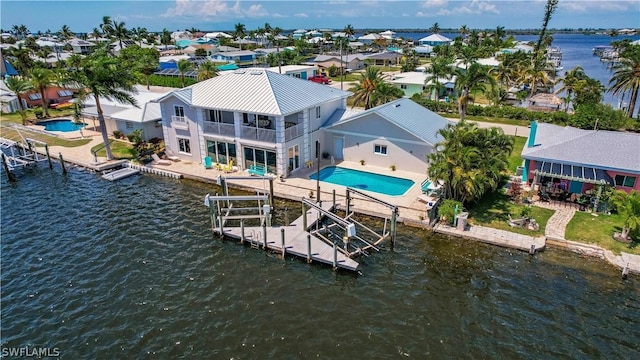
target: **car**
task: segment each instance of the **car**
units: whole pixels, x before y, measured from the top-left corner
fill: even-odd
[[[313,76],[309,77],[309,80],[318,83],[325,84],[329,84],[331,83],[331,79],[322,74],[320,74]]]

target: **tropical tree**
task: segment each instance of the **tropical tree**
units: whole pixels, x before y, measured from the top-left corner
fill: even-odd
[[[466,39],[466,35],[469,33],[469,29],[468,29],[467,25],[462,25],[459,30],[460,33],[463,38],[463,40]]]
[[[484,93],[496,86],[495,78],[490,74],[491,67],[476,63],[472,63],[465,71],[459,71],[456,78],[455,87],[459,94],[458,102],[460,119],[463,120],[466,114],[468,103],[474,101],[472,94],[476,92]],[[487,85],[489,85],[489,89],[487,89]]]
[[[15,61],[12,62],[18,72],[22,75],[26,75],[30,69],[34,67],[34,61],[32,57],[33,51],[27,47],[19,43],[17,47],[7,49],[6,52],[7,57],[13,58]]]
[[[603,98],[604,93],[606,89],[600,82],[601,81],[588,77],[578,82],[574,90],[575,96],[573,102],[576,108],[578,108],[585,104],[600,104]]]
[[[584,70],[581,66],[577,66],[569,71],[565,73],[565,76],[556,80],[556,85],[562,85],[554,92],[557,94],[565,91],[567,100],[565,103],[565,111],[568,112],[568,106],[572,99],[574,93],[577,86],[579,86],[579,82],[583,81],[587,77]]]
[[[202,62],[199,66],[197,70],[197,80],[200,81],[212,78],[218,75],[218,69],[214,63],[210,61],[206,61]]]
[[[67,39],[73,38],[75,35],[70,29],[68,25],[64,24],[59,32],[59,35],[64,39],[66,40]]]
[[[368,66],[364,72],[360,74],[361,78],[359,83],[349,90],[354,93],[353,106],[364,104],[365,110],[372,108],[372,98],[379,84],[383,82],[383,78],[381,73],[377,67]]]
[[[444,197],[465,203],[475,202],[488,192],[496,190],[499,185],[501,175],[508,167],[508,157],[513,147],[513,140],[509,137],[499,128],[481,129],[475,124],[463,120],[455,124],[450,124],[439,130],[438,134],[443,140],[436,144],[436,152],[429,154],[429,177],[444,181]]]
[[[53,71],[49,69],[36,67],[37,68],[32,69],[29,75],[33,88],[39,92],[41,96],[43,110],[46,117],[49,117],[48,106],[48,100],[46,92],[47,88],[53,85],[55,80],[55,76]]]
[[[378,84],[371,98],[371,108],[403,97],[404,93],[401,89],[383,81]]]
[[[436,22],[431,26],[430,31],[435,34],[437,34],[439,33],[441,29],[438,23]]]
[[[640,87],[640,45],[628,45],[620,54],[620,61],[613,68],[614,73],[609,82],[610,87],[609,91],[615,95],[630,93],[629,105],[626,111],[628,117],[633,117]]]
[[[119,41],[119,47],[121,51],[123,49],[123,45],[122,41],[126,39],[129,39],[129,30],[125,27],[125,23],[123,22],[118,22],[114,20],[112,26],[112,34],[115,38],[115,39]]]
[[[246,29],[245,25],[241,23],[238,23],[234,25],[235,28],[232,34],[232,35],[238,42],[240,50],[242,50],[242,40],[246,35]]]
[[[167,47],[167,46],[171,44],[173,41],[171,34],[168,29],[164,28],[162,32],[160,37],[160,41],[162,45],[165,45],[165,51]]]
[[[114,99],[120,103],[138,106],[133,94],[137,91],[134,86],[136,82],[135,76],[128,68],[121,66],[120,59],[109,55],[107,48],[103,46],[98,48],[90,55],[85,60],[80,68],[70,72],[66,82],[76,88],[85,89],[95,100],[101,132],[105,148],[107,159],[112,161],[113,157],[111,150],[101,103],[101,97],[110,100]]]
[[[101,25],[100,23],[100,28],[105,37],[109,37],[112,35],[113,29],[111,18],[110,16],[103,16],[103,20]]]
[[[452,65],[453,59],[449,57],[437,57],[432,59],[431,65],[425,69],[425,91],[429,92],[432,100],[437,101],[442,90],[444,90],[444,84],[440,82],[443,79],[450,79],[454,71]]]
[[[8,89],[15,94],[17,98],[23,125],[27,124],[26,123],[26,115],[24,106],[22,100],[22,94],[27,92],[33,88],[32,84],[27,80],[17,76],[12,76],[5,79],[5,83]]]
[[[189,71],[193,70],[193,63],[187,59],[180,59],[177,63],[177,68],[181,76],[182,84],[183,89],[185,86],[185,73]]]
[[[98,28],[94,27],[91,33],[92,38],[97,41],[101,36],[100,30]]]
[[[147,36],[148,32],[146,28],[142,27],[131,28],[131,33],[134,37],[134,38],[138,40],[140,48],[141,46],[142,48],[142,43],[143,39]]]
[[[617,190],[614,194],[612,199],[616,210],[624,219],[622,231],[618,237],[622,240],[629,240],[629,233],[634,230],[640,228],[640,193],[634,189],[628,194],[621,190]]]
[[[540,51],[546,36],[547,36],[547,30],[549,22],[558,5],[558,0],[547,0],[545,8],[545,12],[540,33],[539,38],[534,48],[532,55],[532,62],[535,62],[540,56]]]

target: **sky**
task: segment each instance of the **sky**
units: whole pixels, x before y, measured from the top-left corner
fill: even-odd
[[[90,0],[58,1],[0,0],[0,27],[6,31],[14,25],[24,25],[33,32],[50,30],[56,32],[66,25],[74,32],[90,32],[102,22],[102,17],[106,15],[119,22],[125,22],[126,28],[143,27],[150,31],[161,31],[164,27],[171,31],[195,28],[205,31],[216,31],[233,30],[236,23],[243,23],[248,32],[268,23],[286,30],[303,29],[343,29],[348,23],[356,29],[429,29],[436,22],[441,29],[458,29],[464,24],[470,29],[495,29],[498,25],[508,29],[535,29],[541,26],[546,0],[415,0],[411,1],[389,0],[336,0],[319,1],[297,0],[284,1],[268,0],[239,0],[233,1],[211,0],[155,0],[106,1]],[[561,0],[549,24],[549,28],[563,29],[596,28],[640,28],[640,0],[609,1],[603,0]]]

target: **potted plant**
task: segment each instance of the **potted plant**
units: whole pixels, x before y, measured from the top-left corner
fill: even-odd
[[[391,171],[396,171],[396,166],[395,165],[391,165],[390,167]]]
[[[360,164],[363,165],[365,165],[365,160],[360,160]]]
[[[322,152],[322,158],[326,160],[327,159],[331,156],[330,155],[327,151],[323,151],[325,152]]]
[[[310,190],[309,193],[309,198],[314,198],[314,194],[313,190]]]

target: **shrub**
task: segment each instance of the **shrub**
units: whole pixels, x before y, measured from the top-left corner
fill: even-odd
[[[322,157],[323,159],[327,159],[331,156],[330,155],[329,153],[325,151],[325,152],[322,153]]]
[[[113,133],[114,138],[118,139],[123,138],[124,138],[124,135],[122,131],[118,130],[114,130]]]
[[[395,165],[391,165],[390,167],[391,171],[396,171],[396,166]]]
[[[442,221],[452,223],[456,214],[456,206],[458,210],[457,212],[458,214],[464,211],[462,203],[458,201],[451,199],[445,199],[442,203],[438,209],[438,213]]]

